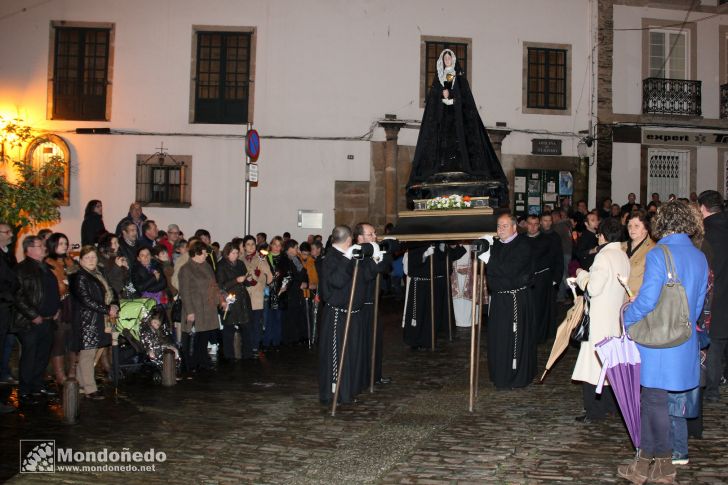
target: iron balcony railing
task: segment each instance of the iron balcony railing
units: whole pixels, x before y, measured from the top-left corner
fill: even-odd
[[[700,116],[702,112],[701,107],[701,81],[658,78],[648,78],[643,80],[643,114],[650,114]]]
[[[728,84],[724,84],[720,86],[720,119],[728,119]]]

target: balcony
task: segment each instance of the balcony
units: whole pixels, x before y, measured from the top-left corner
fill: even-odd
[[[728,119],[728,84],[724,84],[720,86],[720,119]]]
[[[684,116],[701,116],[701,81],[657,78],[648,78],[643,80],[643,114],[675,115]]]

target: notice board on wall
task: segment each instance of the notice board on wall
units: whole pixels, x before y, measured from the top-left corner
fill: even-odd
[[[549,211],[559,206],[562,197],[571,195],[573,191],[573,174],[567,171],[532,169],[515,169],[514,188],[514,212],[516,216],[526,216],[530,214],[540,215],[545,211]]]

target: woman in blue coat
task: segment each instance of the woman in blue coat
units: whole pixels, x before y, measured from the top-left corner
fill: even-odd
[[[700,373],[699,346],[695,326],[703,305],[707,286],[708,268],[705,256],[693,244],[690,238],[702,233],[702,220],[690,206],[676,200],[663,204],[658,210],[653,226],[653,235],[660,245],[666,245],[671,252],[678,277],[685,289],[693,331],[689,340],[676,347],[660,349],[638,345],[641,359],[641,448],[634,461],[618,468],[618,474],[636,484],[648,482],[673,483],[677,473],[672,462],[672,442],[670,436],[670,419],[668,413],[668,392],[680,392],[692,389],[699,385]],[[666,266],[662,249],[658,246],[647,254],[644,279],[638,295],[632,304],[625,310],[624,319],[627,329],[653,311],[658,303],[661,291],[667,280]]]

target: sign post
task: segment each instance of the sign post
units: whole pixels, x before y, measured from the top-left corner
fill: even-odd
[[[245,139],[246,168],[245,191],[245,204],[244,235],[250,234],[251,204],[251,183],[258,183],[258,170],[257,161],[260,154],[260,138],[258,132],[252,128],[252,123],[248,123]]]

